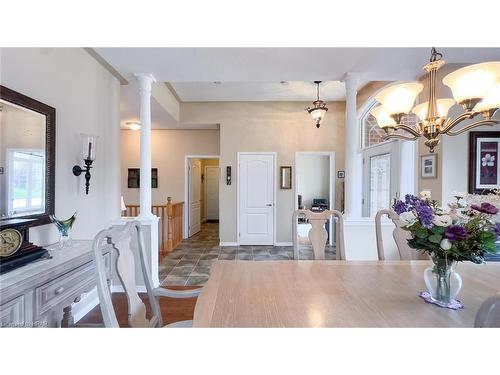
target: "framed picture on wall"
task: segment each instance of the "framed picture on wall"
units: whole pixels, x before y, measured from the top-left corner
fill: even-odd
[[[128,188],[140,188],[140,169],[138,168],[128,168]],[[152,183],[152,188],[157,188],[158,186],[158,172],[157,168],[152,168],[151,172],[152,178],[151,185]]]
[[[500,188],[499,174],[499,163],[498,163],[500,144],[500,132],[469,132],[469,193],[478,194],[489,194],[492,190]]]
[[[421,158],[421,178],[437,178],[437,155],[435,154],[429,154],[427,155],[422,155]]]

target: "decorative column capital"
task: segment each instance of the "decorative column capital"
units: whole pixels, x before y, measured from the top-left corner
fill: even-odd
[[[345,84],[346,90],[346,92],[353,91],[357,92],[360,79],[359,74],[354,72],[348,72],[343,75],[342,80]]]
[[[151,91],[152,84],[156,82],[156,80],[154,76],[150,73],[134,73],[134,75],[139,83],[140,89],[140,91]]]

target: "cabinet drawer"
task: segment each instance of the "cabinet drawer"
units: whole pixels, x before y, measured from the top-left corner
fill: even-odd
[[[0,307],[0,327],[10,327],[23,326],[24,322],[25,310],[25,296],[21,295],[7,302],[3,303]]]
[[[69,305],[84,292],[88,292],[96,285],[95,270],[95,266],[93,260],[39,287],[35,291],[35,309],[37,315],[41,315],[59,305]],[[110,268],[110,253],[104,255],[106,267],[108,271]]]

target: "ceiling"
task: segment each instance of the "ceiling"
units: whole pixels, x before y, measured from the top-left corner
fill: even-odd
[[[423,74],[422,66],[429,60],[430,48],[95,48],[96,52],[128,81],[128,85],[122,87],[121,103],[122,111],[121,122],[137,120],[139,116],[138,88],[133,73],[152,73],[158,82],[168,82],[180,101],[312,101],[317,93],[313,81],[322,79],[321,98],[328,101],[344,100],[345,96],[342,80],[346,72],[358,73],[360,78],[359,88],[372,81],[415,80]],[[438,48],[447,63],[474,63],[500,59],[500,48]],[[152,114],[153,128],[187,128],[176,122],[153,98],[152,103]],[[215,128],[217,124],[205,124],[200,128]]]
[[[293,81],[284,81],[280,82],[174,82],[170,84],[181,101],[186,102],[221,101],[306,101],[310,102],[316,98],[316,86],[313,82]],[[327,81],[320,84],[320,98],[327,101],[332,101],[345,100],[345,86],[343,82],[335,81]]]

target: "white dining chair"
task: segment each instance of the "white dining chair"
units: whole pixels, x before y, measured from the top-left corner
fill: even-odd
[[[309,210],[303,210],[302,209],[294,211],[292,219],[292,232],[294,252],[294,259],[299,260],[299,242],[297,230],[299,215],[305,218],[311,226],[308,236],[313,248],[314,260],[325,260],[325,251],[328,234],[325,228],[326,221],[331,218],[336,222],[336,260],[345,260],[344,229],[343,216],[340,211],[334,210],[327,210],[320,212],[313,212]]]
[[[417,252],[409,247],[406,240],[411,239],[411,234],[407,231],[401,229],[401,222],[397,213],[391,209],[383,209],[378,211],[375,217],[375,224],[378,259],[383,261],[386,258],[382,230],[382,217],[387,216],[393,223],[395,227],[393,231],[393,238],[397,248],[399,256],[399,260],[410,260],[415,259],[419,256]]]
[[[476,315],[474,326],[478,328],[500,328],[500,293],[499,293],[487,299],[480,307]]]
[[[158,297],[181,298],[190,298],[199,296],[201,288],[181,291],[162,288],[155,288],[147,265],[147,258],[145,242],[141,224],[137,221],[132,221],[123,226],[115,226],[98,233],[93,242],[93,249],[96,268],[97,287],[102,315],[105,327],[119,328],[115,311],[112,303],[111,292],[106,281],[105,263],[102,250],[104,246],[111,246],[116,254],[115,258],[116,273],[126,295],[128,303],[128,322],[131,327],[163,327]],[[147,292],[148,300],[152,314],[151,319],[146,319],[146,307],[137,291],[136,276],[136,260],[137,256],[139,259],[142,276]],[[181,321],[170,324],[165,327],[192,327],[192,321]]]

